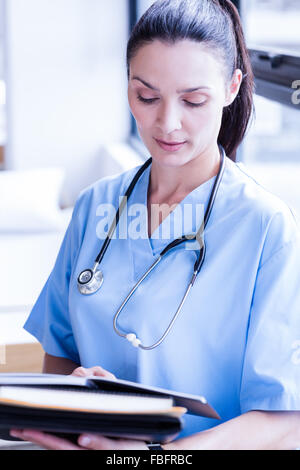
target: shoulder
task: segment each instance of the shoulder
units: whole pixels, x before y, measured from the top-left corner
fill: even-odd
[[[226,172],[224,176],[227,177],[228,183],[235,197],[240,195],[240,203],[244,203],[261,212],[271,216],[274,212],[281,211],[285,212],[287,210],[291,212],[287,205],[278,197],[266,188],[262,184],[258,179],[254,177],[249,168],[243,163],[235,163],[229,159],[227,159]]]
[[[90,185],[80,192],[77,199],[73,210],[71,224],[72,227],[81,232],[85,232],[86,228],[90,223],[94,223],[98,211],[106,208],[109,212],[112,210],[117,210],[120,204],[120,200],[125,193],[136,173],[142,165],[122,173],[100,179]]]
[[[110,203],[117,197],[124,195],[130,183],[139,169],[143,166],[141,165],[125,172],[103,178],[97,181],[83,190],[79,195],[78,200],[81,201],[83,200],[92,202],[91,201],[95,200],[99,202],[105,202]]]
[[[231,203],[235,203],[240,208],[244,208],[249,217],[252,213],[261,219],[262,224],[267,225],[273,217],[281,215],[280,216],[295,224],[295,218],[291,210],[285,202],[262,185],[251,173],[247,166],[242,163],[235,163],[228,159],[227,160],[227,165],[224,177],[228,187],[228,194]]]
[[[292,242],[299,243],[300,237],[299,227],[295,217],[292,211],[285,202],[267,189],[253,176],[247,166],[241,163],[235,163],[227,159],[226,173],[224,175],[228,188],[228,193],[229,201],[227,200],[229,207],[235,207],[240,221],[245,223],[253,236],[259,235],[262,246],[262,263],[279,250]]]
[[[74,209],[74,214],[82,211],[86,214],[95,209],[101,204],[109,204],[118,207],[120,202],[120,198],[125,195],[126,190],[137,172],[141,168],[142,164],[125,172],[100,179],[81,191],[76,201]]]

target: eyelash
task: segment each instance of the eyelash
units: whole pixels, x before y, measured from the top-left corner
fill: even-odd
[[[152,104],[159,99],[157,98],[149,99],[145,99],[139,95],[137,97],[139,101],[140,101],[145,104],[151,105]],[[189,102],[190,101],[185,100],[184,101],[187,105],[191,107],[196,108],[203,106],[205,103],[205,102],[197,104]]]

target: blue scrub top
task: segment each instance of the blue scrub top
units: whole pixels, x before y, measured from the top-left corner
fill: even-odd
[[[196,232],[199,227],[198,217],[188,218],[183,228],[180,209],[203,204],[206,208],[215,178],[209,180],[190,193],[154,233],[150,239],[147,234],[147,196],[151,167],[140,177],[120,222],[120,234],[112,240],[101,265],[105,281],[99,292],[91,296],[82,296],[77,289],[77,279],[80,272],[93,266],[109,224],[117,208],[137,169],[99,181],[80,194],[54,268],[25,325],[25,329],[38,339],[48,354],[68,358],[85,367],[100,365],[120,378],[206,397],[225,422],[249,410],[300,410],[300,240],[298,227],[289,208],[276,197],[260,186],[243,167],[226,158],[226,169],[205,234],[207,249],[204,265],[171,332],[160,346],[150,352],[135,348],[113,331],[113,317],[132,288],[171,240],[185,231]],[[120,315],[119,327],[127,333],[134,332],[145,345],[151,345],[161,337],[177,309],[192,275],[197,251],[182,244],[170,252],[139,288]],[[180,437],[207,429],[221,423],[215,420],[186,415],[184,430]],[[168,222],[175,221],[175,231],[168,239]],[[124,236],[124,228],[131,224],[130,236]]]

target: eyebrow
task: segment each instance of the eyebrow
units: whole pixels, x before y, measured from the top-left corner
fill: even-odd
[[[204,86],[198,86],[200,87],[191,88],[183,90],[178,90],[177,93],[190,93],[204,89],[210,90],[212,88]],[[161,91],[157,88],[156,88],[144,80],[139,77],[135,76],[131,79],[134,80],[138,80],[148,88],[154,91]]]

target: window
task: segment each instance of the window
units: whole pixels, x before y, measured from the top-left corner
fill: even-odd
[[[243,0],[242,7],[242,15],[247,44],[250,51],[256,82],[256,92],[255,99],[256,117],[250,128],[247,136],[242,147],[242,159],[252,170],[255,177],[269,189],[288,203],[298,217],[300,216],[300,193],[299,189],[300,167],[300,38],[300,2],[296,0]]]
[[[138,15],[139,17],[143,15],[143,13],[155,2],[152,0],[139,0],[138,3]]]
[[[287,51],[289,53],[294,52],[300,56],[300,4],[299,0],[244,0],[242,11],[243,20],[248,42],[249,48],[255,48],[255,46]]]
[[[242,15],[248,48],[249,48],[256,79],[256,90],[257,94],[294,108],[299,105],[297,98],[297,89],[300,84],[300,31],[297,25],[300,23],[300,2],[293,0],[271,0],[250,0],[243,1]]]

